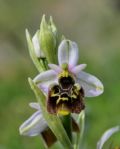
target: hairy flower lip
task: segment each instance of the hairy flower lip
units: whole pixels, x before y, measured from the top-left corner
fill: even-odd
[[[58,85],[56,86],[59,87],[59,93],[55,95],[54,92],[54,88],[55,90],[56,85],[49,89],[47,103],[47,109],[49,113],[54,114],[66,115],[70,113],[78,113],[85,108],[84,101],[84,93],[82,88],[77,84],[74,85],[69,88],[66,89],[68,90],[65,90]]]

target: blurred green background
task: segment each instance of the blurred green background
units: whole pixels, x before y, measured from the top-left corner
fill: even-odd
[[[39,137],[34,137],[32,138],[20,136],[18,129],[21,124],[34,112],[28,105],[29,102],[36,101],[27,81],[28,76],[33,77],[38,73],[29,57],[25,35],[25,29],[28,28],[32,35],[34,34],[39,27],[42,15],[45,14],[48,18],[51,14],[60,32],[70,39],[75,41],[79,44],[80,50],[80,63],[84,63],[88,64],[86,71],[97,76],[104,83],[105,91],[103,95],[95,98],[86,99],[86,128],[84,136],[83,149],[95,149],[98,140],[106,129],[120,124],[120,0],[73,0],[43,0],[20,0],[22,1],[14,0],[0,0],[0,149],[43,149],[42,144]],[[120,134],[112,138],[111,141],[115,144],[120,145]]]

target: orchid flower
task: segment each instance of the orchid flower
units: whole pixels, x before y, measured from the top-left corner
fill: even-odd
[[[52,64],[48,64],[50,69],[46,71],[41,73],[35,77],[33,81],[37,84],[40,89],[44,92],[47,98],[47,109],[49,113],[54,114],[59,114],[66,115],[72,112],[73,113],[78,113],[85,108],[84,101],[84,97],[92,97],[97,96],[103,93],[103,85],[99,79],[92,75],[83,71],[84,68],[85,70],[86,64],[83,64],[77,65],[79,56],[79,52],[78,47],[76,43],[68,40],[63,40],[60,44],[58,48],[58,64],[60,65]]]
[[[85,115],[84,110],[85,106],[84,99],[86,97],[92,97],[97,96],[103,93],[103,86],[100,80],[94,76],[88,73],[84,72],[86,64],[77,65],[79,58],[79,51],[78,47],[76,43],[72,41],[64,39],[65,40],[60,41],[61,39],[59,35],[56,27],[51,16],[48,22],[46,20],[44,15],[43,15],[39,30],[35,34],[32,38],[27,29],[26,31],[26,35],[30,56],[33,62],[38,70],[40,74],[37,75],[34,79],[28,78],[29,83],[31,88],[35,94],[37,99],[38,103],[30,103],[31,107],[37,110],[34,114],[20,126],[19,130],[21,135],[34,136],[41,135],[48,148],[54,143],[58,140],[62,144],[64,148],[68,149],[79,148],[82,139],[84,128],[84,123]],[[70,114],[73,113],[80,114],[74,121],[74,114]],[[72,132],[77,132],[73,141],[72,136],[73,136]]]

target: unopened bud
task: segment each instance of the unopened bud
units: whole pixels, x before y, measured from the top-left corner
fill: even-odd
[[[56,39],[55,30],[56,30],[54,24],[53,26],[53,22],[50,26],[47,22],[46,23],[45,16],[43,16],[40,27],[40,32],[39,36],[40,42],[40,46],[42,49],[48,61],[48,63],[55,63],[56,55],[57,50],[56,52],[56,45],[57,47],[56,43]]]
[[[45,56],[40,46],[39,35],[39,29],[35,34],[32,39],[33,47],[34,47],[34,51],[37,57],[40,58],[44,58]]]

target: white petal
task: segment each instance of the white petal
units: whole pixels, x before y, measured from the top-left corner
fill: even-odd
[[[102,149],[104,144],[112,135],[118,131],[120,131],[120,126],[115,126],[117,127],[114,127],[108,130],[103,134],[101,138],[97,144],[97,149]]]
[[[71,68],[77,65],[78,60],[79,56],[79,52],[77,44],[75,42],[69,41],[69,67]]]
[[[56,72],[53,70],[50,70],[43,72],[39,74],[39,75],[35,77],[33,81],[36,83],[37,83],[38,87],[45,93],[48,93],[49,86],[52,84],[56,83],[57,81],[57,72]]]
[[[47,70],[49,71],[42,72],[38,75],[35,77],[33,81],[36,83],[40,83],[44,82],[49,81],[52,79],[56,78],[57,77],[57,73],[53,70]]]
[[[58,48],[58,61],[60,66],[64,63],[68,63],[69,58],[68,55],[68,42],[65,40],[63,40],[60,44]]]
[[[72,68],[74,69],[71,69],[71,72],[76,75],[80,73],[83,69],[85,69],[87,65],[85,64],[81,64],[79,65],[78,65]]]
[[[46,121],[45,120],[42,115],[43,114],[39,112],[41,111],[38,111],[35,113],[27,120],[20,126],[19,131],[21,135],[31,136],[35,136],[40,134],[40,133],[46,129],[47,125]]]
[[[60,73],[62,71],[61,67],[57,66],[59,65],[53,64],[48,64],[49,68],[50,68],[58,73]]]
[[[63,40],[60,44],[58,48],[58,61],[60,66],[62,66],[62,64],[67,63],[70,68],[74,67],[76,64],[77,64],[79,55],[78,54],[78,48],[76,43],[71,41],[65,40]]]
[[[34,48],[35,53],[37,57],[45,57],[40,47],[39,36],[38,38],[39,32],[38,30],[33,37],[32,40],[32,41]]]
[[[35,102],[31,102],[33,103],[29,103],[29,106],[37,110],[41,111],[41,109],[39,103]]]
[[[81,71],[78,75],[77,73],[77,82],[83,87],[85,94],[86,97],[92,97],[97,96],[103,93],[104,89],[103,85],[99,79],[98,79],[94,76],[85,72]]]

